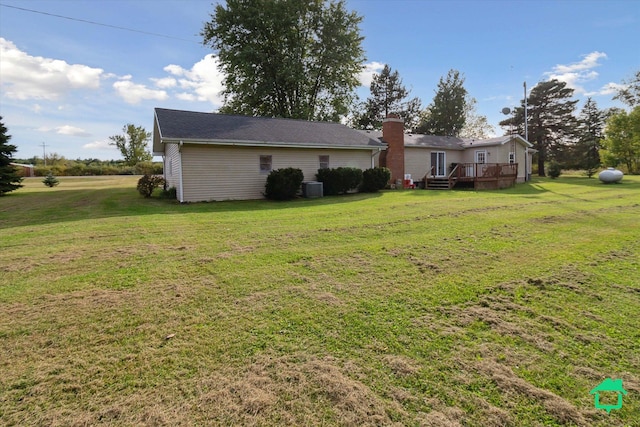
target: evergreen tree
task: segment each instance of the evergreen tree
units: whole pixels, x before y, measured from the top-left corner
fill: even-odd
[[[531,91],[528,98],[528,134],[530,142],[534,143],[534,148],[538,151],[537,155],[538,171],[539,176],[545,176],[545,163],[551,160],[555,160],[575,135],[576,129],[576,120],[573,114],[577,101],[569,99],[573,96],[573,89],[566,87],[566,83],[555,79],[538,83]],[[519,135],[524,135],[524,100],[521,100],[521,107],[517,107],[513,116],[500,122],[500,126],[507,128],[507,132],[514,128]]]
[[[17,151],[17,147],[8,143],[11,138],[11,136],[7,134],[8,129],[4,126],[1,115],[0,118],[0,196],[2,196],[21,187],[22,178],[18,174],[15,167],[10,164],[13,160],[12,154]]]
[[[50,172],[48,174],[42,182],[47,186],[51,188],[52,187],[56,186],[59,184],[59,180]]]
[[[606,112],[598,109],[596,102],[589,97],[582,109],[578,119],[576,144],[574,148],[574,162],[571,166],[580,169],[584,169],[589,177],[593,176],[600,166],[600,155],[599,153],[601,142],[604,137],[603,133],[606,119]]]
[[[359,84],[358,76],[362,69],[364,54],[359,26],[363,18],[347,10],[345,0],[227,0],[225,5],[217,5],[210,22],[206,23],[201,34],[205,43],[215,50],[225,75],[224,105],[221,112],[249,115],[335,121],[346,115],[354,97],[354,90]]]
[[[419,98],[406,99],[409,95],[409,91],[404,86],[397,70],[392,72],[389,66],[386,64],[380,74],[374,75],[370,87],[371,95],[364,104],[361,104],[361,111],[356,113],[352,123],[355,128],[366,129],[380,129],[382,125],[382,120],[388,116],[388,114],[393,113],[404,119],[405,127],[412,128],[417,118],[419,111],[421,102]]]
[[[447,136],[459,136],[465,125],[466,120],[466,116],[465,112],[467,99],[467,92],[464,86],[464,76],[459,71],[451,69],[447,74],[446,79],[440,78],[437,91],[432,102],[422,114],[422,119],[420,125],[414,130],[418,133]]]

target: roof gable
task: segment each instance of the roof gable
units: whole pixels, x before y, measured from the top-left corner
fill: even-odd
[[[526,147],[533,147],[533,145],[519,135],[505,135],[501,136],[487,139],[464,139],[463,144],[464,148],[468,148],[482,146],[493,146],[504,145],[512,141],[514,141]]]
[[[155,108],[155,130],[158,135],[154,137],[154,151],[161,148],[158,144],[169,141],[174,142],[183,141],[187,143],[263,145],[300,147],[372,148],[385,148],[386,145],[377,140],[339,123],[307,121],[303,120],[257,117],[185,111]]]

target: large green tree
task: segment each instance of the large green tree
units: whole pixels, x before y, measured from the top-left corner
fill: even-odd
[[[363,18],[346,9],[345,1],[301,0],[227,0],[225,5],[217,5],[210,21],[206,23],[201,34],[205,44],[213,48],[219,59],[221,69],[225,75],[224,103],[221,112],[249,115],[335,121],[346,115],[354,97],[354,90],[359,84],[358,75],[363,70],[364,54],[359,26]]]
[[[402,80],[397,70],[393,72],[389,65],[385,65],[383,69],[379,74],[375,74],[370,85],[371,96],[367,98],[366,102],[360,105],[360,111],[356,112],[354,116],[353,123],[354,127],[362,129],[372,128],[377,130],[381,127],[383,119],[387,117],[389,113],[394,113],[404,119],[405,124],[409,129],[414,126],[419,113],[421,102],[418,97],[407,99],[410,93],[403,84]]]
[[[604,158],[606,163],[610,166],[625,165],[629,173],[640,173],[640,105],[637,106],[629,113],[623,110],[611,116],[607,121],[605,129],[605,138],[603,142],[603,146],[606,151]]]
[[[112,142],[109,144],[116,146],[120,151],[127,165],[134,166],[139,163],[149,161],[153,158],[147,147],[147,144],[151,137],[151,133],[146,131],[144,127],[128,124],[123,127],[123,134],[110,136],[109,138]]]
[[[539,176],[545,176],[545,162],[558,159],[559,153],[564,151],[569,143],[573,142],[573,138],[576,132],[576,119],[573,114],[578,100],[572,100],[574,89],[567,87],[567,83],[554,79],[553,80],[540,82],[530,92],[528,99],[528,133],[529,141],[533,143],[537,153],[538,172]],[[524,135],[524,100],[521,100],[521,106],[516,108],[513,116],[500,122],[500,126],[506,128],[508,133],[514,130],[520,135]]]
[[[421,115],[422,119],[420,125],[416,128],[415,132],[434,135],[451,136],[459,136],[466,123],[466,113],[467,91],[464,87],[464,76],[457,70],[451,69],[445,78],[440,78],[434,98],[432,102]]]
[[[7,134],[8,129],[4,126],[1,115],[0,118],[0,197],[23,186],[19,183],[23,180],[18,174],[15,167],[10,164],[13,160],[12,154],[17,150],[17,147],[8,143],[11,138],[11,136]]]

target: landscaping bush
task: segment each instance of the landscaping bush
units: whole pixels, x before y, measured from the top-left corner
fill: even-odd
[[[267,178],[267,181],[265,187],[265,197],[274,200],[289,200],[295,198],[304,178],[303,172],[299,169],[295,168],[284,168],[271,171]]]
[[[389,169],[385,167],[375,167],[377,168],[366,169],[362,174],[362,183],[360,187],[360,191],[365,192],[376,192],[385,188],[389,181],[391,177],[391,173]]]
[[[548,163],[547,168],[547,175],[553,179],[558,178],[561,174],[562,169],[560,164],[556,161],[552,161]]]
[[[363,174],[361,170],[357,168],[345,167],[341,167],[331,169],[327,168],[319,169],[316,175],[317,180],[323,183],[323,193],[325,196],[346,193],[351,190],[358,188],[362,182]]]
[[[150,197],[155,189],[165,184],[165,180],[161,176],[155,175],[145,175],[138,180],[137,188],[138,192],[146,198]]]
[[[344,168],[338,168],[342,176],[342,193],[347,193],[348,191],[358,189],[363,179],[363,173],[361,169],[355,168],[346,167]]]
[[[163,189],[163,190],[160,195],[161,198],[166,199],[173,200],[177,199],[177,191],[176,187],[171,187],[167,189]]]
[[[316,176],[316,180],[323,183],[323,196],[336,195],[339,193],[339,181],[340,177],[339,176],[335,169],[326,168],[318,169]]]

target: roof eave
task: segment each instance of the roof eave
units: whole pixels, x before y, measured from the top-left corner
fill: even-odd
[[[342,145],[320,144],[289,143],[283,142],[254,141],[238,140],[217,140],[195,139],[163,138],[160,142],[164,144],[178,143],[198,145],[234,146],[257,147],[282,148],[329,149],[347,149],[370,150],[378,149],[383,150],[387,149],[386,145]]]

